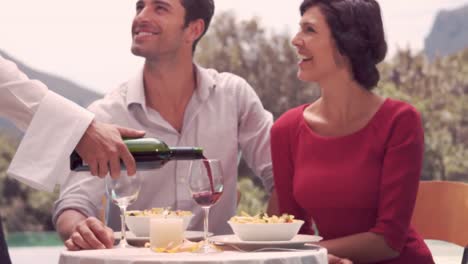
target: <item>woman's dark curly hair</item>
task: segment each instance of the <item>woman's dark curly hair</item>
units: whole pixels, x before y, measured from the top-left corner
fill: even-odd
[[[339,52],[343,55],[349,58],[352,67],[354,79],[365,88],[369,90],[373,89],[377,84],[380,78],[376,65],[384,59],[387,51],[387,45],[385,39],[380,7],[378,3],[374,0],[304,0],[300,7],[301,17],[311,6],[318,6],[325,17]]]

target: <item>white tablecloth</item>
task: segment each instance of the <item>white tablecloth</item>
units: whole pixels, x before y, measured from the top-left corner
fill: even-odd
[[[182,252],[184,253],[157,253],[152,251],[148,248],[131,248],[129,249],[114,249],[94,250],[72,251],[63,251],[60,256],[59,264],[129,264],[152,263],[159,263],[164,264],[169,263],[173,264],[194,263],[240,264],[299,264],[303,263],[312,264],[327,264],[327,250],[323,248],[315,250],[269,252],[249,252],[249,253],[234,251],[224,251],[219,253],[205,254]]]

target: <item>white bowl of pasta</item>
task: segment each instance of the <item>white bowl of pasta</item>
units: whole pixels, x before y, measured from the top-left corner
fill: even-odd
[[[165,213],[163,208],[152,208],[152,209],[140,211],[139,210],[127,211],[126,214],[126,224],[130,231],[138,237],[149,237],[150,233],[150,219],[155,218],[160,218],[164,217],[171,218],[182,218],[185,231],[190,222],[194,214],[190,211],[183,211],[179,210],[173,211],[166,211]]]
[[[297,235],[300,228],[303,225],[304,221],[294,219],[294,216],[285,214],[281,216],[267,216],[266,214],[262,214],[254,216],[244,214],[241,216],[233,216],[228,222],[234,233],[240,240],[247,241],[289,241]]]

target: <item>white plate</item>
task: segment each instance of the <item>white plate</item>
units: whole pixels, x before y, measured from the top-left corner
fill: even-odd
[[[224,235],[209,237],[208,240],[213,242],[219,245],[232,245],[236,246],[253,248],[266,247],[275,247],[294,248],[301,247],[308,243],[315,243],[321,241],[323,238],[319,236],[311,235],[303,235],[299,234],[294,237],[288,241],[245,241],[241,240],[235,235]]]
[[[149,242],[149,237],[139,237],[135,236],[132,232],[128,231],[127,232],[127,240],[129,244],[135,246],[139,247],[143,247],[146,242]],[[195,242],[203,240],[205,234],[201,231],[185,231],[183,236],[187,239]],[[121,232],[114,232],[114,237],[117,241],[121,238],[120,237]],[[214,234],[209,232],[207,236],[210,236]]]

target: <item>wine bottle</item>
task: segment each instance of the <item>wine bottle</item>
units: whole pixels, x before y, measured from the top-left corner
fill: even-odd
[[[135,160],[136,164],[137,170],[148,170],[160,168],[166,163],[171,160],[183,160],[204,159],[203,153],[203,149],[198,147],[170,147],[163,141],[153,138],[141,138],[137,139],[127,139],[123,140]],[[89,167],[74,150],[70,157],[70,169],[74,171],[89,171]],[[126,170],[125,166],[121,160],[121,170]]]

